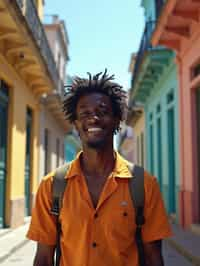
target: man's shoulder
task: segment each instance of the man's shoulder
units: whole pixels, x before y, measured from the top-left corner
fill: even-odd
[[[42,179],[42,181],[47,181],[45,182],[52,181],[54,177],[59,170],[66,169],[66,171],[69,170],[69,169],[71,165],[75,160],[72,161],[68,162],[66,162],[64,163],[50,172],[45,175]]]

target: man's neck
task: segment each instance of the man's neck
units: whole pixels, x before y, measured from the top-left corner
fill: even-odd
[[[104,178],[111,173],[114,167],[115,163],[115,153],[113,149],[113,147],[112,147],[108,149],[97,150],[93,149],[84,149],[83,147],[83,151],[81,159],[81,166],[83,171],[85,175],[90,176],[98,177],[100,178]]]

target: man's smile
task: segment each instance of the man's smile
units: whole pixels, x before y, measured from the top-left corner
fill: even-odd
[[[88,128],[87,131],[90,132],[99,132],[103,131],[103,129],[98,127],[94,127],[92,128]]]

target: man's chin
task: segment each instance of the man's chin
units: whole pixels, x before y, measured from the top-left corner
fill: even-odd
[[[105,140],[99,140],[97,141],[88,141],[87,144],[88,147],[94,149],[103,149],[101,148],[105,147]]]

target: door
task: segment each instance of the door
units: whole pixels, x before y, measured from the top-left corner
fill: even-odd
[[[173,107],[169,109],[167,114],[168,118],[168,161],[169,177],[168,175],[169,183],[168,193],[169,197],[169,213],[175,213],[176,211],[176,206],[175,189],[176,191],[175,182],[175,139],[175,129],[174,120],[175,118],[174,113],[174,109]]]
[[[197,152],[198,170],[197,168],[198,172],[198,182],[197,186],[198,184],[199,202],[199,207],[200,205],[200,87],[197,91],[196,99],[197,99],[196,103],[197,109],[197,142],[198,148]],[[200,222],[200,218],[199,216],[199,220]]]
[[[157,120],[157,159],[158,175],[158,179],[160,187],[161,192],[162,190],[162,184],[163,186],[162,179],[162,143],[161,126],[161,120],[160,116]]]
[[[31,109],[27,108],[26,119],[26,148],[25,167],[25,216],[29,216],[30,214],[30,194],[31,192],[30,187],[31,169],[31,141],[32,123],[32,113]]]
[[[0,80],[0,228],[4,227],[5,223],[5,206],[6,186],[6,172],[7,166],[6,168],[7,152],[7,135],[8,115],[8,91],[5,85]]]
[[[150,126],[150,170],[152,175],[154,175],[154,128],[152,123]]]

